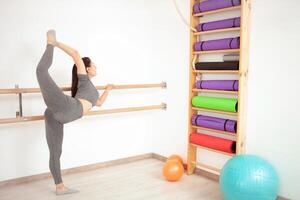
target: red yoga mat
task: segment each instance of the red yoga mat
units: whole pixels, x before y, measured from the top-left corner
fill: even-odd
[[[199,133],[191,133],[190,140],[190,142],[201,146],[217,150],[230,153],[235,153],[236,149],[236,142],[231,140],[221,138],[208,135]]]

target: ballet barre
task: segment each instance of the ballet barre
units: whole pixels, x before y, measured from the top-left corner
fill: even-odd
[[[114,89],[131,89],[150,88],[166,88],[166,82],[161,82],[163,83],[149,84],[137,84],[119,85],[114,85]],[[40,93],[40,88],[19,88],[18,84],[17,86],[16,84],[14,89],[0,89],[0,94],[10,94],[27,93]],[[71,87],[60,87],[62,91],[70,91],[71,89]],[[106,86],[95,86],[97,90],[104,90]]]
[[[9,89],[0,89],[0,94],[18,94],[19,104],[19,111],[16,112],[16,117],[14,118],[4,118],[0,119],[0,124],[5,124],[23,122],[42,120],[44,119],[44,115],[32,116],[23,116],[23,113],[22,108],[23,110],[22,101],[22,94],[27,93],[40,93],[40,89],[38,88],[21,88],[20,89],[18,85],[15,85],[15,88]],[[86,115],[99,115],[117,113],[140,111],[148,110],[163,109],[165,110],[168,106],[164,103],[162,103],[158,105],[154,105],[135,107],[128,107],[122,108],[106,109],[93,111],[89,111]],[[130,89],[161,88],[165,89],[167,86],[166,82],[161,82],[163,83],[147,84],[140,84],[118,85],[114,85],[114,90]],[[69,87],[60,87],[62,91],[69,91],[72,89]],[[105,90],[105,86],[95,86],[97,90]]]

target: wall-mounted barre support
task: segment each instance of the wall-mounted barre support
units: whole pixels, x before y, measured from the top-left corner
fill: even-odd
[[[105,109],[101,110],[93,111],[88,112],[86,115],[99,115],[117,113],[129,112],[140,111],[149,110],[164,109],[164,111],[167,107],[165,103],[163,103],[159,105],[155,105],[136,107],[117,108],[111,109]],[[27,116],[12,118],[8,118],[0,119],[0,124],[4,124],[15,123],[32,121],[43,120],[44,118],[43,114],[38,116]]]
[[[23,116],[22,105],[22,93],[20,93],[18,94],[19,106],[19,111],[16,112],[16,117],[22,117]],[[19,87],[17,83],[15,86],[15,89],[19,89]]]
[[[161,82],[163,83],[147,84],[138,84],[120,85],[115,85],[115,89],[132,89],[151,88],[166,88],[167,86],[166,82]],[[0,89],[0,94],[10,94],[27,93],[40,93],[40,89],[38,88],[23,88],[15,87],[15,89]],[[69,91],[72,89],[69,87],[61,87],[62,91]],[[104,90],[105,88],[105,86],[94,86],[98,89],[96,90]]]

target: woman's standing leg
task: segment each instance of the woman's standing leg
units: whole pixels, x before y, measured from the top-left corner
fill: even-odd
[[[59,122],[54,118],[53,113],[50,109],[47,108],[44,113],[45,119],[46,136],[48,147],[50,152],[49,163],[49,167],[54,180],[55,184],[59,184],[62,183],[61,171],[60,164],[60,158],[62,151],[63,136],[64,130],[63,131],[64,126],[63,124]]]

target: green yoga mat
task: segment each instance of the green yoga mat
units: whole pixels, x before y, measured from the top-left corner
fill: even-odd
[[[237,99],[231,98],[220,98],[216,97],[200,96],[194,96],[192,99],[192,105],[199,108],[204,108],[209,109],[226,111],[231,112],[237,112],[238,105],[237,101],[238,103]]]

